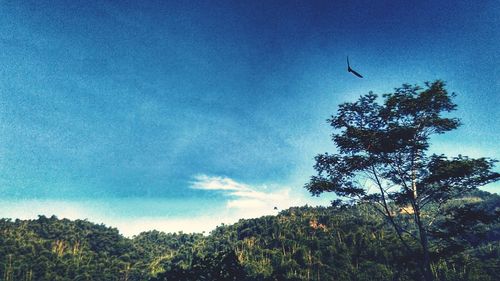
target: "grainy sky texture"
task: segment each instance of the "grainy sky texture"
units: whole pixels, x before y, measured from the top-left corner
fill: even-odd
[[[479,1],[0,1],[0,217],[33,218],[41,214],[72,218],[85,218],[117,227],[127,235],[154,228],[166,231],[208,231],[221,222],[230,223],[241,217],[252,217],[275,212],[274,207],[284,208],[294,205],[327,203],[331,197],[311,198],[302,187],[313,173],[313,156],[335,149],[330,141],[330,129],[325,120],[335,112],[339,103],[353,100],[371,90],[381,95],[404,83],[417,84],[438,79],[446,81],[449,90],[457,93],[458,110],[452,114],[462,119],[464,125],[458,130],[433,139],[432,151],[453,155],[486,156],[499,159],[500,55],[500,2],[491,0]],[[351,57],[351,65],[366,78],[359,79],[346,72],[345,57]],[[500,185],[489,185],[486,190],[498,192]]]

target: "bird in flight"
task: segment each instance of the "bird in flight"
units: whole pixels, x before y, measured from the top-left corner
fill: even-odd
[[[359,74],[359,73],[355,71],[350,67],[348,55],[347,58],[347,62],[348,70],[347,68],[348,72],[350,72],[354,74],[354,75],[360,78],[363,78],[363,76]]]

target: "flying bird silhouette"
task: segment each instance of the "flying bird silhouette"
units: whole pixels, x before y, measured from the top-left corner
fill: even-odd
[[[354,75],[360,78],[362,78],[364,77],[357,72],[353,70],[350,66],[349,59],[347,55],[347,62],[348,70],[347,68],[348,72],[350,72],[354,74]]]

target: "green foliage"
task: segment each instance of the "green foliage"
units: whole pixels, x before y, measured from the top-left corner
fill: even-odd
[[[235,224],[219,226],[206,237],[201,234],[165,233],[154,231],[144,232],[130,239],[121,236],[116,229],[79,220],[75,221],[40,216],[37,220],[0,220],[0,280],[148,280],[152,281],[169,280],[391,280],[420,280],[417,265],[418,261],[414,255],[409,255],[395,233],[374,210],[369,204],[357,204],[326,207],[297,207],[282,211],[279,215],[239,221]],[[500,272],[500,224],[498,220],[500,208],[500,196],[477,191],[468,196],[453,200],[442,207],[442,214],[434,223],[434,253],[432,267],[437,280],[494,280]],[[453,217],[464,208],[475,210],[473,217],[450,224],[449,217]],[[457,235],[451,237],[449,228]]]
[[[445,114],[457,108],[452,101],[454,94],[448,93],[443,82],[438,80],[432,83],[426,83],[424,88],[405,84],[392,93],[383,95],[380,104],[377,95],[372,93],[362,96],[355,102],[341,104],[336,115],[332,116],[328,121],[334,129],[332,140],[336,144],[338,153],[317,155],[315,167],[318,172],[305,187],[315,196],[325,192],[332,192],[341,197],[353,201],[371,203],[375,210],[386,219],[387,223],[392,226],[409,254],[412,253],[420,258],[418,265],[425,281],[435,280],[431,266],[432,261],[431,226],[440,213],[440,207],[452,200],[476,190],[480,186],[499,180],[500,174],[493,171],[495,160],[484,158],[474,159],[460,155],[450,158],[440,155],[427,155],[431,135],[442,134],[457,128],[460,124],[459,119],[446,117]],[[454,227],[446,225],[449,236],[455,236],[468,227],[467,221],[473,223],[484,216],[468,205],[447,216],[459,222]]]

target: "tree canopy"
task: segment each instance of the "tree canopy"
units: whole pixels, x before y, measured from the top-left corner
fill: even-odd
[[[363,202],[369,202],[394,228],[402,242],[409,251],[415,251],[421,256],[422,264],[421,270],[426,280],[432,280],[430,249],[428,234],[435,216],[442,205],[481,186],[498,180],[500,175],[493,171],[495,160],[487,158],[474,159],[460,155],[450,158],[444,155],[428,155],[431,135],[442,134],[455,129],[460,125],[459,119],[446,116],[457,107],[451,99],[456,95],[447,93],[444,81],[437,80],[422,87],[405,84],[392,93],[384,94],[381,101],[376,94],[372,93],[362,96],[355,102],[344,103],[340,105],[337,114],[332,116],[328,121],[335,131],[331,138],[339,151],[334,154],[325,153],[317,156],[315,167],[318,173],[305,187],[315,196],[325,192],[333,192],[342,198]],[[419,242],[419,249],[414,249],[410,246],[412,238]],[[434,210],[425,207],[434,206]]]

